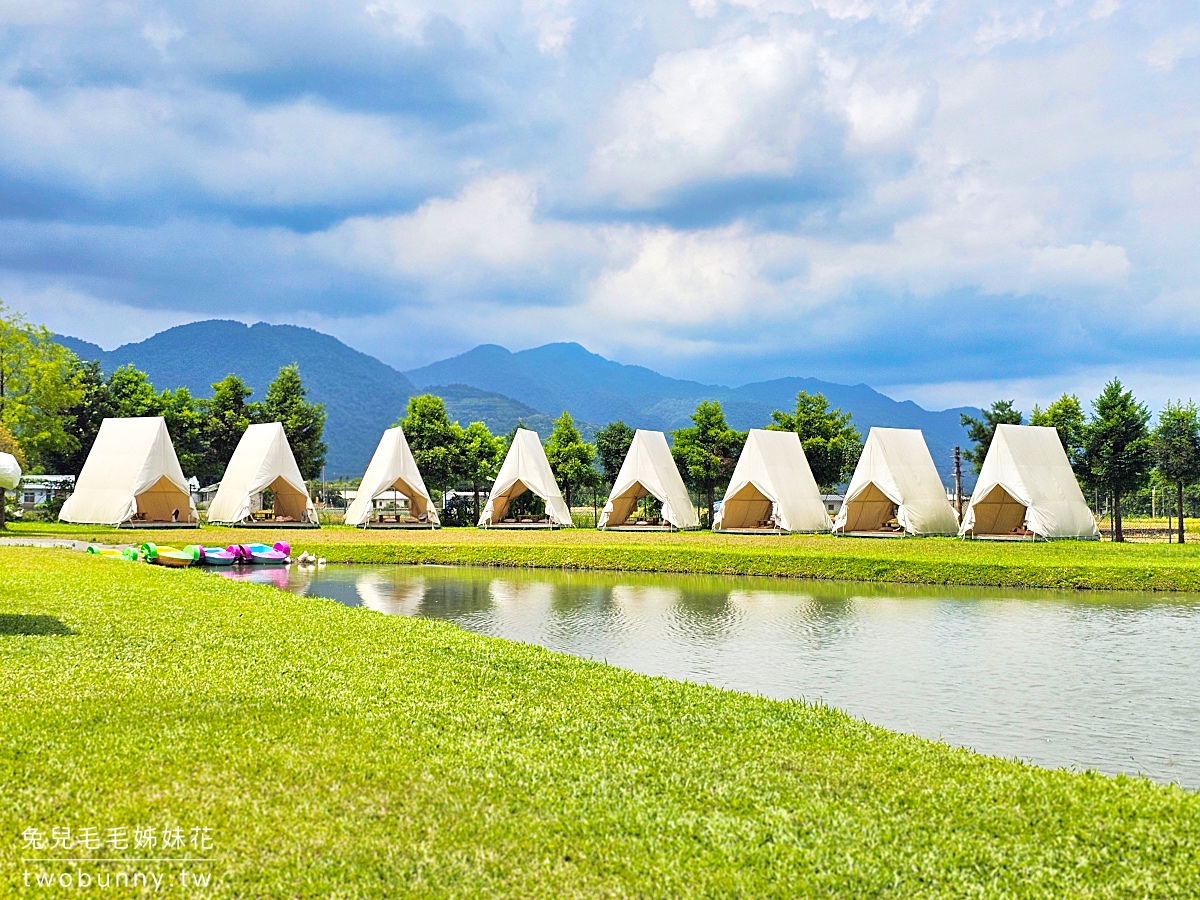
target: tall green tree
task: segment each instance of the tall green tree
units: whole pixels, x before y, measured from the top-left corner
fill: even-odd
[[[1178,542],[1182,544],[1185,540],[1184,513],[1184,488],[1200,480],[1200,416],[1194,403],[1175,403],[1168,402],[1159,415],[1159,421],[1152,437],[1152,455],[1160,477],[1174,484],[1176,489],[1178,520]]]
[[[822,394],[799,391],[794,412],[776,411],[772,413],[772,422],[768,430],[797,432],[815,480],[825,492],[831,491],[835,485],[849,478],[857,463],[862,450],[862,436],[852,423],[852,415],[837,408],[831,409],[827,400]]]
[[[22,470],[26,469],[27,461],[23,451],[16,438],[6,426],[0,423],[0,453],[6,453],[15,457]]]
[[[114,370],[107,380],[107,405],[111,416],[122,418],[161,416],[163,411],[162,399],[150,381],[148,375],[131,364],[126,364]]]
[[[482,487],[494,480],[503,461],[506,445],[504,438],[500,436],[494,436],[483,422],[471,422],[462,432],[460,451],[460,468],[459,477],[470,485],[474,494],[474,517],[477,522],[481,513],[480,498]]]
[[[1085,478],[1088,474],[1085,458],[1086,430],[1087,425],[1085,412],[1078,396],[1064,393],[1061,397],[1049,404],[1045,410],[1035,404],[1028,424],[1035,426],[1052,427],[1056,429],[1069,461],[1078,478]]]
[[[47,462],[77,449],[76,440],[67,430],[68,418],[63,414],[78,402],[80,393],[77,362],[74,354],[55,342],[48,329],[30,324],[19,314],[9,313],[4,305],[0,303],[0,422],[8,427],[17,438],[31,466],[36,470],[43,470]]]
[[[78,476],[91,450],[104,418],[113,415],[109,401],[108,385],[97,361],[76,361],[75,365],[75,380],[78,390],[76,402],[63,410],[64,428],[71,439],[63,450],[52,455],[44,464],[47,471],[59,474]]]
[[[162,414],[164,418],[182,469],[185,475],[200,478],[198,472],[203,467],[207,449],[204,431],[204,418],[199,404],[186,387],[163,390],[159,396]]]
[[[328,445],[323,440],[326,413],[324,404],[307,402],[307,390],[303,385],[298,364],[290,364],[282,367],[274,380],[268,385],[260,413],[263,421],[277,421],[282,424],[302,476],[307,480],[316,479],[324,466]]]
[[[449,419],[444,402],[441,397],[429,393],[409,398],[405,416],[399,421],[418,467],[427,483],[444,494],[458,477],[462,467],[461,447],[463,435],[462,427]]]
[[[600,470],[605,481],[610,484],[615,482],[634,438],[635,430],[618,419],[598,429],[595,434],[595,443]]]
[[[1023,424],[1023,414],[1015,408],[1014,401],[1008,400],[1001,400],[993,403],[989,409],[983,411],[983,418],[979,419],[965,414],[960,415],[960,423],[967,428],[967,436],[974,444],[973,448],[963,452],[963,457],[971,463],[976,474],[980,473],[998,424]]]
[[[1152,459],[1152,441],[1148,426],[1150,414],[1146,406],[1136,401],[1131,392],[1125,390],[1119,379],[1112,379],[1093,403],[1093,415],[1086,432],[1085,457],[1094,478],[1111,495],[1113,504],[1113,541],[1124,541],[1122,522],[1121,497],[1145,484]]]
[[[203,421],[201,436],[204,452],[195,474],[204,486],[213,483],[222,477],[224,471],[245,431],[258,417],[258,406],[247,401],[253,392],[239,376],[229,374],[222,380],[212,384],[213,392],[211,397],[199,403]]]
[[[727,485],[747,436],[728,427],[720,401],[702,401],[691,416],[694,426],[674,431],[672,453],[687,483],[703,496],[706,502],[707,525],[711,526],[716,491]]]
[[[565,409],[557,420],[545,445],[546,455],[557,482],[563,492],[568,508],[572,507],[572,497],[577,491],[596,486],[599,479],[594,467],[595,447],[583,440],[569,413]]]

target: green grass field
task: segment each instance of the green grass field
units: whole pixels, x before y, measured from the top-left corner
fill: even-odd
[[[388,616],[249,584],[54,550],[0,548],[0,824],[0,895],[37,895],[21,883],[28,873],[155,871],[177,878],[180,865],[120,862],[145,852],[99,848],[78,855],[113,857],[116,863],[23,863],[51,852],[22,849],[27,828],[170,826],[211,828],[212,861],[185,867],[217,878],[214,887],[177,894],[236,897],[562,896],[1188,897],[1200,893],[1200,795],[1144,781],[1039,769],[884,731],[827,708],[771,700],[643,676],[527,646],[473,635],[438,621]],[[472,535],[459,546],[504,547],[491,536]]]
[[[475,529],[445,529],[437,531],[365,531],[337,526],[310,532],[207,528],[198,531],[150,532],[20,522],[6,532],[13,537],[65,537],[102,542],[208,543],[224,545],[235,542],[289,540],[297,550],[310,550],[332,562],[473,565],[683,573],[752,575],[930,584],[1144,591],[1200,591],[1200,540],[1193,544],[1119,544],[1094,542],[1000,543],[942,538],[870,539],[804,535],[772,536],[721,535],[710,532],[662,533],[608,533],[576,528],[550,532],[483,531]]]

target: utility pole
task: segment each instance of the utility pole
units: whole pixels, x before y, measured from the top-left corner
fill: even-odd
[[[955,504],[960,523],[962,518],[963,510],[962,480],[961,461],[961,450],[960,446],[955,446],[954,451],[954,470],[955,492]]]

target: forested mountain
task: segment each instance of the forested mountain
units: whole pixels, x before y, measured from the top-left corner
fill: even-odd
[[[495,345],[481,345],[461,355],[405,373],[420,388],[453,381],[507,396],[545,412],[568,409],[579,419],[597,424],[620,418],[632,426],[668,430],[691,425],[689,417],[701,399],[720,399],[733,428],[765,427],[774,409],[792,409],[798,390],[823,393],[832,405],[851,411],[864,439],[870,426],[919,428],[923,430],[939,471],[948,476],[952,470],[952,448],[966,443],[959,413],[980,414],[974,407],[931,412],[910,401],[896,401],[863,384],[849,386],[811,378],[784,378],[732,388],[667,377],[644,367],[618,364],[573,343],[556,343],[514,353]]]

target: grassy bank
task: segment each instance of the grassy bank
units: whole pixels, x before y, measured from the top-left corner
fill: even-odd
[[[213,862],[190,867],[219,879],[207,896],[796,896],[1191,896],[1200,890],[1200,796],[1143,781],[1042,770],[884,731],[825,708],[773,701],[642,676],[525,646],[468,634],[443,623],[382,615],[191,572],[169,571],[59,551],[0,548],[0,670],[7,701],[0,705],[0,829],[9,836],[0,852],[0,892],[12,893],[26,871],[97,871],[101,865],[23,863],[20,836],[26,828],[167,825],[211,827]],[[106,848],[81,855],[126,858],[144,853]]]
[[[1200,544],[1104,544],[1099,542],[999,543],[941,538],[911,539],[836,538],[828,535],[748,536],[710,533],[610,533],[574,529],[552,532],[481,531],[476,529],[445,529],[434,532],[365,531],[343,527],[287,532],[217,528],[169,532],[120,531],[88,526],[35,525],[18,524],[8,532],[15,537],[67,537],[104,542],[202,542],[216,544],[286,538],[297,548],[312,551],[333,562],[472,565],[708,574],[728,574],[933,584],[1111,590],[1200,591]]]

